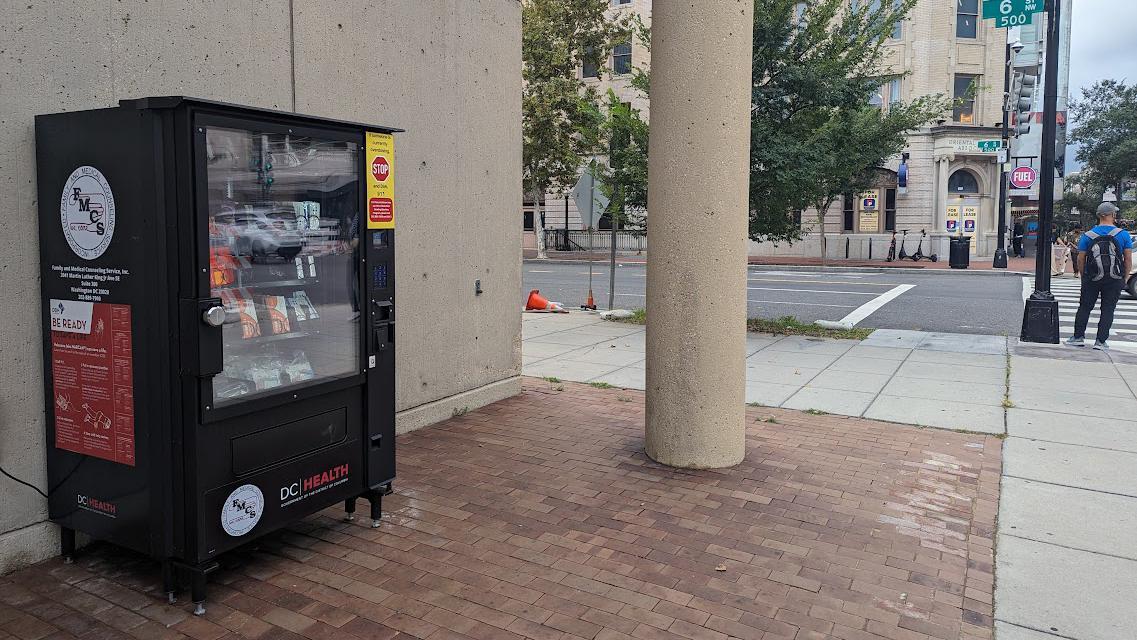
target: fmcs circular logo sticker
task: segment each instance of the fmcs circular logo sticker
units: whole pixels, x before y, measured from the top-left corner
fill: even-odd
[[[264,499],[262,491],[256,486],[251,484],[245,484],[234,490],[228,497],[223,505],[221,515],[221,523],[224,530],[228,535],[236,537],[243,536],[254,528],[262,516],[264,505]]]
[[[96,259],[106,251],[113,237],[116,216],[114,196],[107,180],[99,170],[90,166],[81,166],[74,170],[65,183],[60,204],[62,230],[69,245],[75,254],[86,260]]]

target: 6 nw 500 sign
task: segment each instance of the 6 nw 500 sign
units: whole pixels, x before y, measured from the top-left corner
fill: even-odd
[[[1020,26],[1032,23],[1033,14],[1044,11],[1044,0],[983,0],[983,19],[994,19],[998,28]]]

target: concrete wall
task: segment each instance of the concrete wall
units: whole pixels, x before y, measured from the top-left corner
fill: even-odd
[[[121,98],[180,94],[407,128],[397,139],[399,212],[397,281],[400,316],[397,335],[399,431],[409,430],[520,391],[519,241],[516,231],[520,186],[520,3],[516,0],[343,0],[334,3],[309,0],[94,1],[0,0],[0,201],[5,203],[5,232],[0,235],[0,288],[7,302],[0,306],[0,467],[42,488],[45,484],[41,344],[41,321],[34,304],[12,304],[39,299],[33,120],[34,114],[112,106]],[[56,528],[46,523],[46,501],[32,491],[0,476],[0,573],[55,553]],[[474,279],[481,279],[485,294],[474,297]]]

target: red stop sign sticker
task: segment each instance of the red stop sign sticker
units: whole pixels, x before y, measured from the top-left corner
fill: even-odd
[[[1012,187],[1019,189],[1029,189],[1034,185],[1038,178],[1038,174],[1036,170],[1030,167],[1018,167],[1012,172],[1010,180]]]
[[[371,198],[369,201],[369,220],[373,223],[388,223],[393,222],[394,217],[393,206],[393,200],[389,198]]]
[[[372,160],[371,167],[371,171],[376,180],[380,182],[386,181],[390,175],[390,165],[386,158],[382,156],[377,156]]]

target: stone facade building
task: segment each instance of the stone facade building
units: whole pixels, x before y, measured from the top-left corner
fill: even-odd
[[[896,101],[913,99],[923,95],[966,96],[971,85],[977,88],[972,98],[939,121],[910,135],[907,148],[908,189],[899,187],[898,173],[904,157],[891,158],[871,192],[838,199],[824,218],[830,258],[884,259],[893,231],[909,230],[908,251],[913,252],[922,229],[930,236],[924,247],[925,253],[947,254],[949,236],[959,230],[972,237],[973,255],[992,256],[997,246],[999,171],[996,148],[980,146],[980,142],[1000,139],[1007,30],[994,28],[993,21],[981,19],[982,0],[920,0],[886,44],[886,69],[906,75],[883,86],[873,101],[883,108]],[[605,93],[609,88],[647,114],[648,102],[628,85],[628,76],[617,73],[628,65],[650,66],[650,51],[633,41],[628,62],[621,58],[625,50],[617,49],[609,62],[614,74],[592,78],[582,72],[583,80]],[[802,215],[803,239],[792,244],[750,243],[750,255],[820,256],[817,214],[806,210]],[[650,25],[651,0],[612,0],[611,13],[634,12]],[[551,194],[546,201],[546,225],[550,228],[565,227],[565,199]],[[567,217],[569,229],[581,229],[580,219],[570,200]]]

